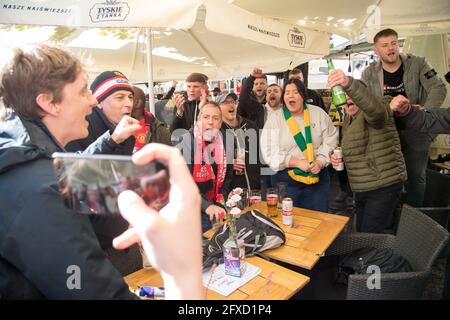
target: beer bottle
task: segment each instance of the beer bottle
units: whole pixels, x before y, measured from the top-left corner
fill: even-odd
[[[342,86],[338,85],[335,86],[331,88],[332,98],[333,104],[337,107],[347,103],[345,91],[343,90]],[[327,63],[329,71],[335,70],[334,69],[334,67],[333,63],[331,59],[327,59]]]

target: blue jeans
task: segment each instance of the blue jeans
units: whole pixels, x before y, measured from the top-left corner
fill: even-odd
[[[330,176],[327,168],[324,168],[319,175],[319,182],[314,184],[309,185],[298,182],[289,177],[287,169],[279,172],[273,176],[271,180],[273,186],[276,186],[278,182],[287,182],[288,186],[288,195],[293,201],[294,206],[302,208],[320,211],[324,212],[328,212],[328,196],[330,189]]]

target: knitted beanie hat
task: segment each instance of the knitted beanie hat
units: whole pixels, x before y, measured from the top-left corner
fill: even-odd
[[[113,93],[120,90],[125,90],[129,91],[133,94],[132,86],[129,81],[121,72],[117,71],[105,71],[96,77],[92,84],[90,88],[94,96],[97,100],[99,104],[100,103]]]

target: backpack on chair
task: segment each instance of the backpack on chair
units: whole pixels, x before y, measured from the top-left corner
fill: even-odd
[[[380,249],[369,247],[362,247],[346,255],[340,260],[334,275],[334,279],[335,283],[348,284],[348,277],[352,274],[367,274],[367,271],[370,266],[376,266],[380,268],[380,272],[383,273],[411,272],[413,269],[406,259],[394,253],[392,249],[386,248]]]
[[[238,235],[238,239],[244,241],[244,244],[246,256],[251,256],[266,250],[278,247],[285,243],[286,239],[284,231],[272,220],[256,210],[252,210],[240,216],[240,218],[236,221],[236,230]],[[223,258],[223,245],[229,236],[229,229],[228,225],[223,225],[223,227],[219,228],[208,242],[203,246],[203,268],[206,269],[215,263],[219,263],[220,259]]]

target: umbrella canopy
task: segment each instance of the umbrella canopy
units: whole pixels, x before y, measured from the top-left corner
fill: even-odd
[[[181,0],[161,1],[151,0],[107,1],[103,4],[96,1],[14,1],[0,0],[0,23],[15,24],[55,25],[69,27],[97,28],[102,27],[140,27],[141,29],[129,30],[130,39],[117,46],[107,49],[102,46],[107,41],[97,34],[103,31],[81,30],[62,40],[62,43],[90,57],[92,63],[89,71],[94,75],[107,69],[117,68],[136,81],[146,80],[147,50],[144,28],[152,28],[152,49],[153,80],[183,79],[192,72],[201,72],[206,74],[212,79],[228,78],[232,76],[248,74],[253,67],[257,66],[268,72],[284,70],[328,53],[329,38],[327,32],[320,32],[294,26],[256,15],[222,0]],[[82,43],[80,39],[88,34],[92,37],[96,31],[98,38],[91,45]]]
[[[261,0],[230,0],[233,4],[262,16],[276,18],[283,22],[294,24],[312,29],[334,33],[350,39],[357,43],[359,39],[359,32],[365,32],[370,43],[375,33],[380,30],[389,27],[394,29],[402,36],[409,36],[446,33],[450,32],[450,0],[433,0],[432,2],[423,0],[412,1],[402,0],[342,0],[338,1],[330,0],[309,1],[305,0],[285,0],[281,1]]]

